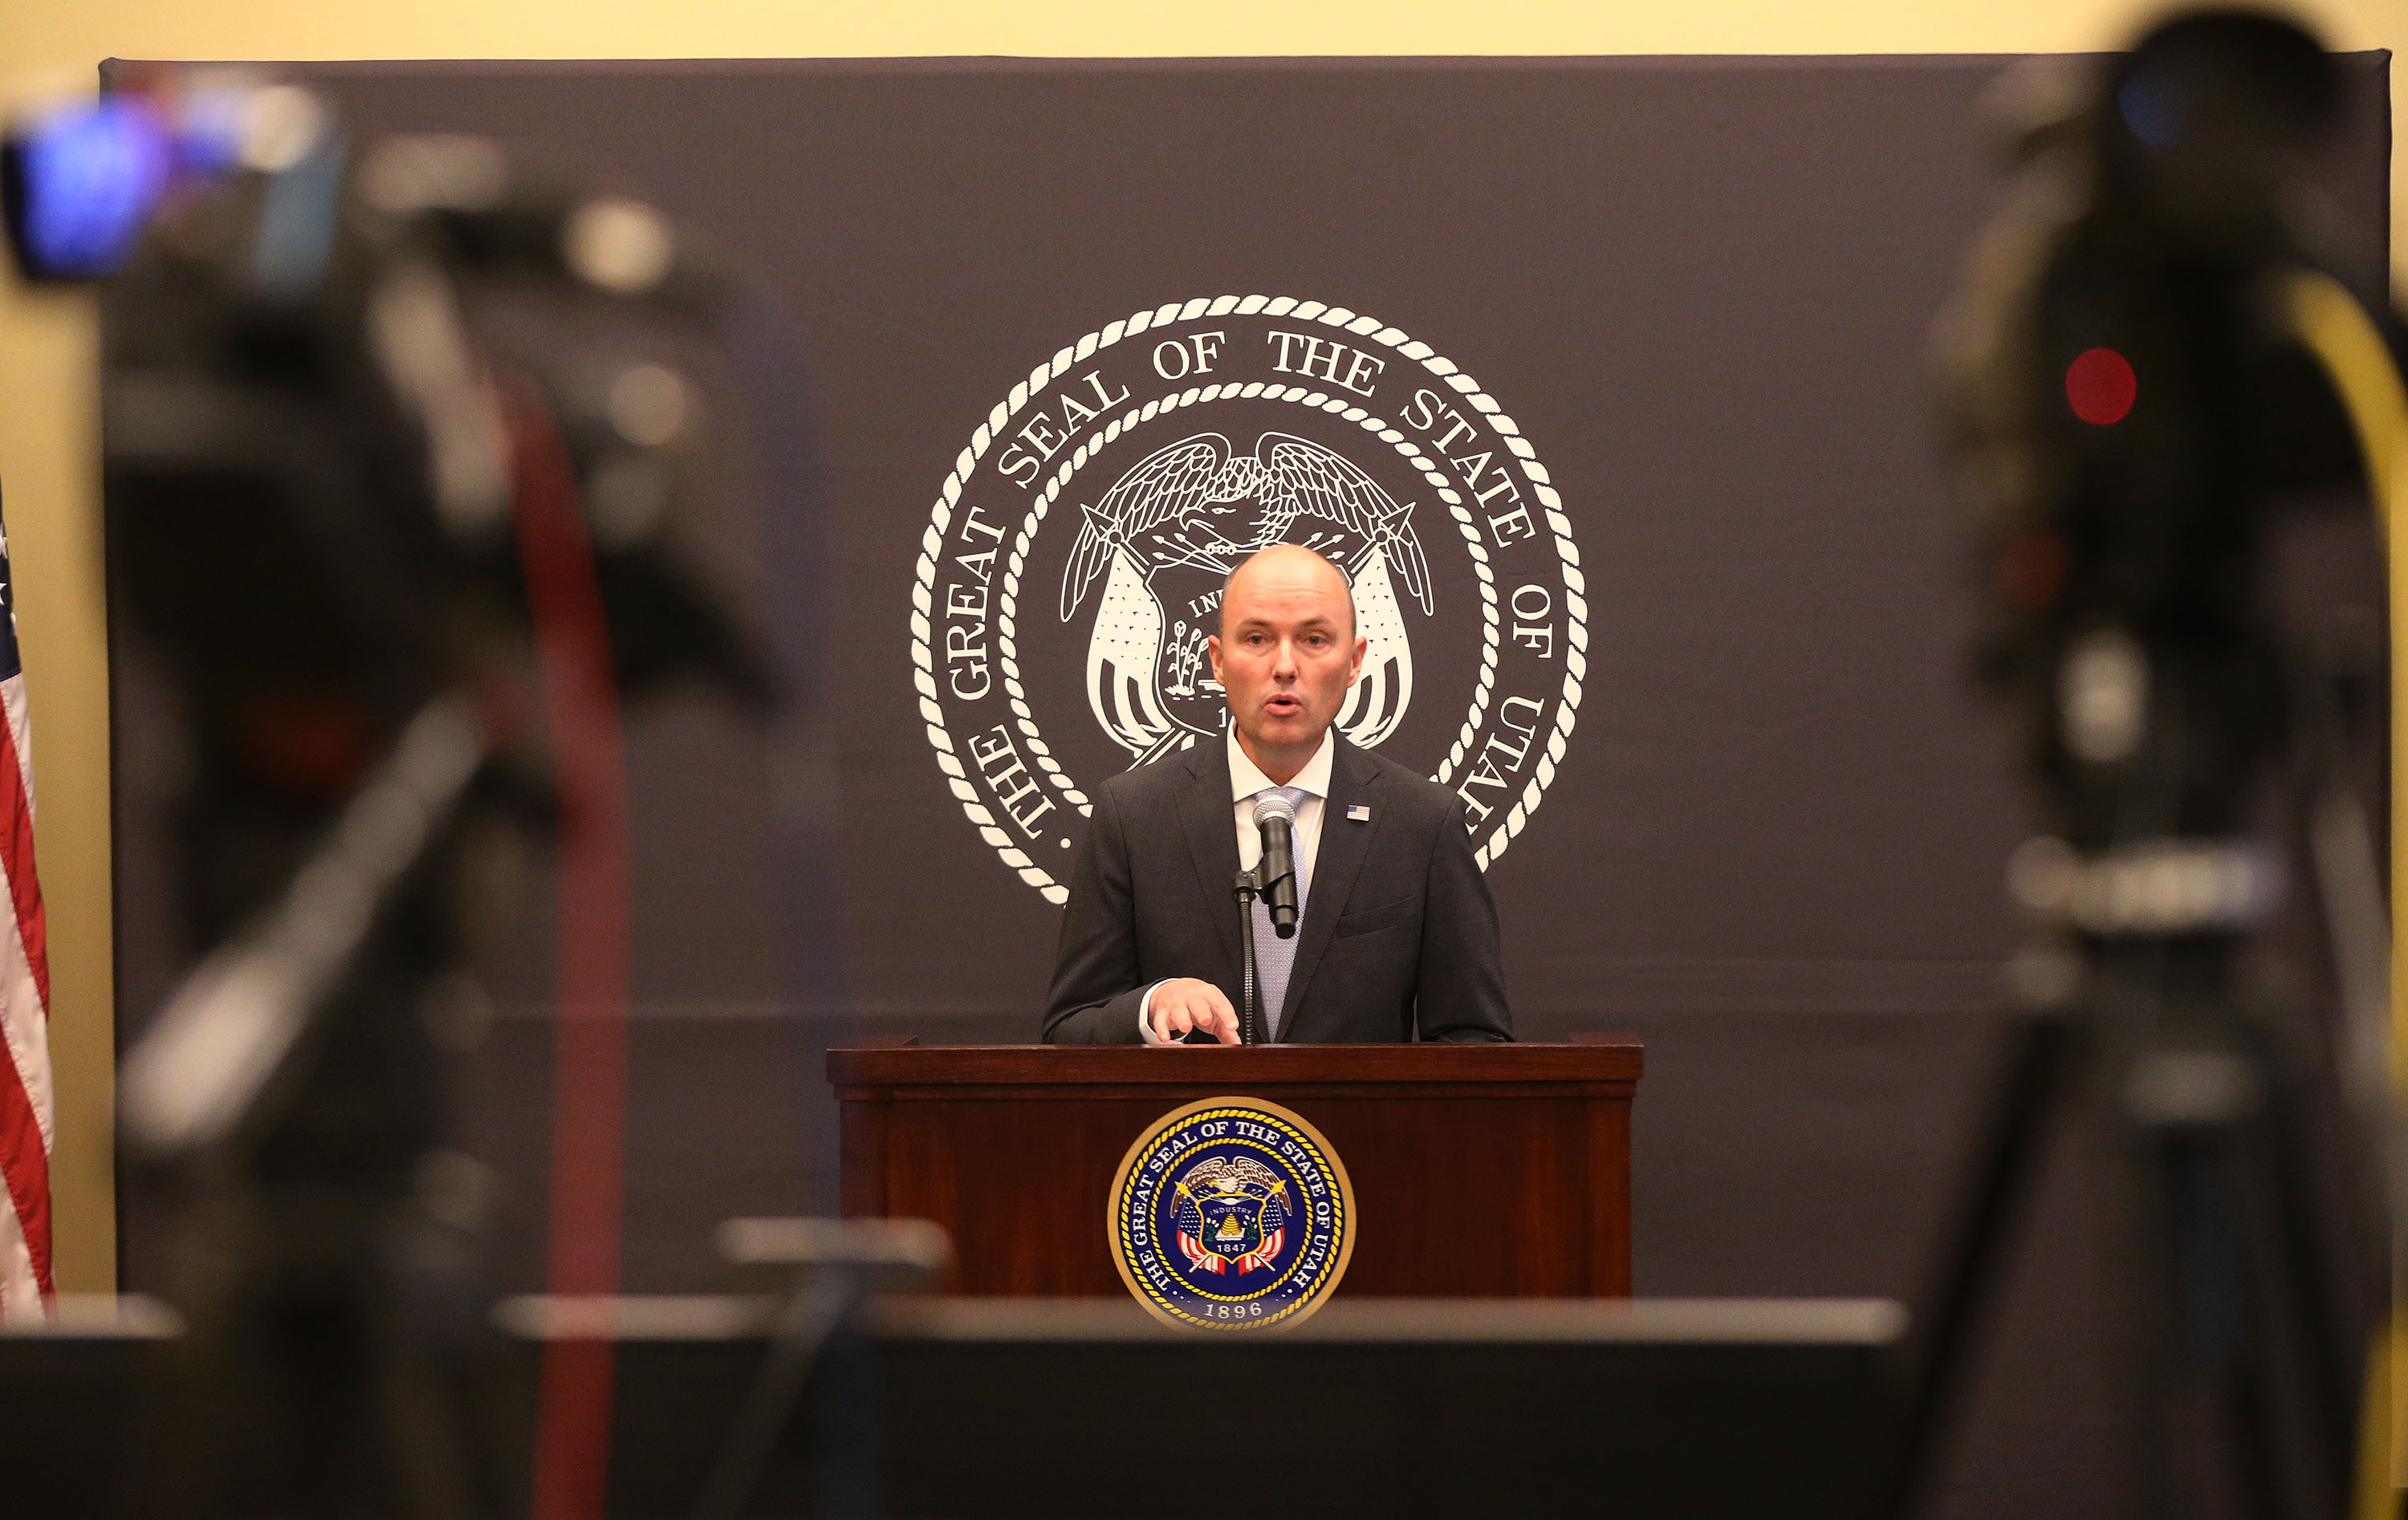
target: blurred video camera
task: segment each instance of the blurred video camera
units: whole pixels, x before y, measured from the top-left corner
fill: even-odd
[[[680,533],[734,434],[698,375],[759,327],[736,279],[652,206],[523,174],[482,139],[364,133],[308,90],[218,69],[168,69],[26,120],[0,149],[8,244],[25,279],[94,284],[102,308],[103,477],[111,600],[170,689],[184,755],[171,851],[196,965],[121,1065],[126,1152],[176,1196],[183,1369],[165,1389],[136,1508],[147,1513],[492,1513],[512,1509],[520,1473],[480,1391],[485,1293],[450,1127],[448,1067],[429,1005],[495,900],[510,834],[552,833],[563,850],[562,1001],[624,1005],[627,895],[620,701],[672,679],[711,680],[756,711],[772,697],[763,656]],[[553,1210],[554,1283],[562,1255],[615,1261],[616,1170]],[[603,1083],[579,1100],[611,1126],[623,1095]]]
[[[1926,1450],[2000,1244],[2000,1223],[2040,1152],[2032,1135],[2051,1109],[2080,1097],[2099,1170],[2114,1280],[2113,1366],[2130,1513],[2328,1514],[2388,1500],[2398,1445],[2386,1335],[2371,1336],[2402,1198],[2389,936],[2371,828],[2356,781],[2354,724],[2379,704],[2380,652],[2300,636],[2275,613],[2270,551],[2282,520],[2318,500],[2354,502],[2365,484],[2396,539],[2408,506],[2401,330],[2378,270],[2354,268],[2331,251],[2315,191],[2318,162],[2349,104],[2340,62],[2289,21],[2250,10],[2207,9],[2165,20],[2123,54],[2028,67],[2004,91],[2014,178],[1939,329],[1942,435],[1979,515],[1983,676],[2009,702],[2043,830],[2009,862],[2009,886],[2038,931],[2014,978],[2026,1015],[1926,1340],[1932,1349],[1911,1445]],[[2329,1041],[2270,969],[2267,945],[2291,835],[2307,841],[2343,1010]],[[2329,1144],[2315,1116],[2336,1090],[2347,1097],[2349,1140]],[[2302,1054],[2337,1051],[2337,1071]]]
[[[752,640],[678,543],[681,501],[699,490],[710,449],[701,385],[656,358],[601,365],[543,339],[542,315],[605,309],[710,336],[730,303],[729,281],[648,205],[525,179],[479,138],[363,136],[304,89],[196,69],[35,117],[0,150],[9,244],[31,280],[99,281],[103,311],[104,486],[113,596],[169,671],[194,758],[179,843],[185,916],[199,948],[218,946],[289,889],[341,810],[439,698],[470,710],[479,785],[545,810],[551,758],[522,715],[541,633],[528,592],[549,556],[593,581],[616,691],[682,674],[714,678],[757,708],[769,686]],[[146,1135],[138,1060],[129,1118]],[[392,864],[380,892],[419,863],[414,853]],[[566,509],[548,517],[529,503],[554,497]]]

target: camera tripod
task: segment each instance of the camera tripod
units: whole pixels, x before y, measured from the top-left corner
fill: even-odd
[[[2014,1216],[2034,1183],[2053,1125],[2073,1124],[2085,1132],[2100,1189],[2120,1513],[2139,1516],[2227,1514],[2257,1520],[2343,1514],[2351,1482],[2365,1324],[2380,1295],[2382,1241],[2362,1222],[2383,1218],[2375,1165],[2382,1137],[2361,1131],[2345,1138],[2340,1186],[2318,1174],[2333,1146],[2315,1133],[2315,1114],[2333,1106],[2329,1070],[2264,970],[2260,936],[2280,876],[2270,852],[2238,838],[2164,835],[2096,844],[2086,853],[2053,838],[2025,844],[2009,866],[2012,890],[2049,931],[2014,968],[2021,1004],[1977,1140],[1971,1181],[1923,1312],[1917,1370],[1904,1403],[1890,1513],[1911,1513],[2000,1269]],[[2383,909],[2369,831],[2350,783],[2335,678],[2318,670],[2286,683],[2306,699],[2289,725],[2299,741],[2307,841],[2345,1012],[2340,1044],[2362,1042],[2355,1025],[2383,1015]],[[2175,805],[2143,787],[2122,798],[2123,816],[2171,817]],[[2162,783],[2183,770],[2177,759],[2139,753],[2133,769]],[[2175,686],[2203,671],[2169,650],[2158,662]]]

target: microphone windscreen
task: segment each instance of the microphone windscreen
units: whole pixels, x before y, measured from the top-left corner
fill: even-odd
[[[1275,819],[1283,821],[1294,826],[1297,816],[1295,806],[1283,795],[1268,791],[1255,796],[1254,808],[1254,820],[1259,827]]]

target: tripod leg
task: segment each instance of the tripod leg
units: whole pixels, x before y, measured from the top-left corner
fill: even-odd
[[[2021,1019],[2012,1032],[1979,1135],[1979,1163],[1971,1189],[1962,1197],[1934,1283],[1918,1311],[1917,1327],[1903,1383],[1884,1513],[1904,1520],[1920,1498],[1945,1420],[1961,1388],[1973,1328],[1996,1284],[2002,1242],[2037,1169],[2037,1146],[2074,1054],[2074,1029],[2064,1018],[2051,1014]]]
[[[2311,1111],[2297,1061],[2280,1061],[2277,1049],[2266,1063],[2274,1075],[2269,1116],[2272,1130],[2267,1147],[2283,1269],[2294,1289],[2286,1298],[2298,1317],[2302,1400],[2311,1416],[2309,1459],[2316,1468],[2333,1510],[2349,1491],[2363,1352],[2361,1310],[2352,1313],[2350,1285],[2377,1289],[2380,1276],[2363,1270],[2361,1241],[2338,1238],[2324,1228],[2315,1206],[2317,1157],[2309,1126]]]

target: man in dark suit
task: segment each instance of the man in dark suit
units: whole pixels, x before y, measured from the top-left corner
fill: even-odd
[[[1043,1038],[1050,1043],[1239,1041],[1242,944],[1231,882],[1260,851],[1252,808],[1262,792],[1279,790],[1297,807],[1296,847],[1300,918],[1293,939],[1278,941],[1260,905],[1254,908],[1260,1027],[1281,1043],[1512,1040],[1494,905],[1474,860],[1460,799],[1434,782],[1346,741],[1332,726],[1366,655],[1345,579],[1322,556],[1284,544],[1254,554],[1228,578],[1210,654],[1233,718],[1225,742],[1203,742],[1111,779],[1100,789],[1072,880]]]

